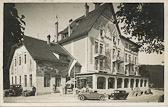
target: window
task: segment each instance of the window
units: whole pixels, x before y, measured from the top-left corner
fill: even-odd
[[[105,77],[98,77],[97,80],[97,89],[105,89],[106,82]]]
[[[134,79],[131,79],[131,82],[130,87],[133,88],[134,84]]]
[[[142,87],[143,81],[142,79],[140,82],[140,87]]]
[[[127,53],[125,53],[125,62],[127,62]]]
[[[100,59],[100,70],[103,70],[104,68],[104,60],[102,59]]]
[[[131,55],[129,55],[129,62],[131,62]]]
[[[128,50],[128,45],[129,44],[125,43],[125,46]]]
[[[32,87],[32,75],[31,73],[29,77],[30,79],[30,87]]]
[[[24,56],[25,61],[24,59],[26,65],[26,53]]]
[[[15,68],[17,66],[17,62],[15,57]]]
[[[114,35],[113,38],[113,43],[116,44],[115,37]]]
[[[124,88],[128,88],[128,81],[129,83],[128,79],[124,79]]]
[[[118,78],[117,81],[117,88],[121,88],[122,86],[122,78]]]
[[[115,57],[115,49],[113,49],[113,60]]]
[[[119,73],[120,67],[120,63],[117,64],[118,71]]]
[[[88,78],[87,76],[87,86],[88,84],[89,88],[93,88],[92,80],[93,82],[92,77],[93,76],[89,76]]]
[[[25,87],[27,87],[27,75],[23,76],[25,77]]]
[[[44,87],[50,87],[50,75],[48,74],[44,74]]]
[[[117,58],[118,57],[120,56],[120,50],[118,50]]]
[[[19,65],[21,65],[21,56],[19,56]]]
[[[95,58],[95,70],[98,70],[98,58]]]
[[[120,39],[118,39],[118,46],[120,42]]]
[[[114,78],[110,77],[108,79],[108,89],[113,88],[114,88],[115,80]]]
[[[15,76],[15,84],[17,84],[17,76]]]
[[[58,77],[55,77],[55,81],[56,87],[59,87],[61,83],[61,79],[60,76],[56,76]]]
[[[144,85],[145,88],[146,86],[147,80],[145,80]]]
[[[98,53],[98,42],[95,42],[95,53]]]
[[[103,29],[100,29],[100,36],[103,37],[104,37],[104,34]]]
[[[21,76],[19,77],[20,83],[21,85]]]
[[[139,83],[139,79],[136,79],[136,87],[138,87]]]
[[[135,66],[137,63],[137,57],[135,57]]]
[[[104,53],[103,52],[103,44],[100,44],[100,54]]]
[[[12,77],[12,86],[13,84],[13,75]]]

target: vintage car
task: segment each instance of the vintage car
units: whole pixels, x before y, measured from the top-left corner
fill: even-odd
[[[22,95],[22,93],[23,89],[21,85],[20,85],[14,84],[16,85],[10,85],[10,89],[6,90],[5,92],[5,96],[18,96]]]
[[[26,96],[24,97],[29,96],[35,96],[36,90],[36,89],[33,85],[32,90],[24,90],[22,94],[22,96]]]
[[[123,99],[125,100],[127,97],[129,93],[125,93],[127,92],[124,90],[114,90],[114,93],[113,93],[109,95],[108,94],[108,99],[109,99],[113,98],[114,100]]]
[[[80,92],[78,95],[78,99],[83,100],[87,100],[94,99],[97,100],[95,99],[100,100],[104,100],[105,96],[104,94],[100,94],[96,92],[98,91],[93,91],[95,92]]]
[[[31,96],[35,96],[35,91],[29,90],[24,90],[22,94],[22,96],[26,96],[24,97]]]

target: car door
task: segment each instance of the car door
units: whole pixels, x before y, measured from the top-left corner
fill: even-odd
[[[99,94],[96,92],[90,92],[90,96],[92,97],[89,98],[94,99],[98,99],[99,98]]]

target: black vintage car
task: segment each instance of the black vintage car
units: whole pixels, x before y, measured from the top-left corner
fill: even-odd
[[[114,98],[112,99],[116,100],[123,99],[125,100],[127,97],[129,93],[125,93],[127,92],[124,90],[114,90],[114,93],[113,93],[109,95],[108,94],[108,99]]]
[[[78,99],[82,100],[86,100],[87,99],[88,100],[93,99],[97,100],[95,99],[100,100],[104,100],[105,96],[104,94],[100,94],[96,92],[98,91],[93,91],[95,92],[85,92],[79,93],[78,98]]]
[[[22,93],[23,89],[21,85],[15,85],[17,84],[13,85],[10,85],[10,89],[6,90],[5,95],[6,96],[18,96],[22,95]]]

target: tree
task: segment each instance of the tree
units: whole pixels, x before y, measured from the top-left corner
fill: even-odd
[[[3,71],[4,81],[3,79],[4,88],[8,88],[9,84],[9,68],[7,68],[7,64],[10,53],[11,50],[13,45],[17,43],[21,40],[23,35],[24,35],[24,32],[23,32],[25,28],[24,29],[23,25],[26,25],[24,21],[22,20],[25,18],[24,15],[21,15],[21,17],[18,16],[18,13],[16,7],[15,9],[15,4],[11,3],[5,3],[4,6],[4,24],[3,45]]]
[[[148,70],[147,72],[147,67],[145,66],[140,66],[139,69],[139,74],[143,77],[150,77],[150,74]]]
[[[157,52],[158,53],[162,53],[164,50],[163,41],[164,43],[164,4],[162,3],[120,3],[120,5],[116,8],[120,9],[116,12],[117,21],[118,23],[122,23],[124,25],[120,28],[124,31],[125,34],[129,34],[132,36],[130,37],[139,41],[137,43],[141,46],[143,46],[139,49],[147,53]]]

